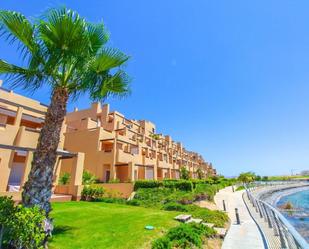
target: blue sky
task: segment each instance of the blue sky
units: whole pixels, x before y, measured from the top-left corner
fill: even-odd
[[[297,171],[309,168],[309,18],[308,14],[309,2],[304,0],[295,1],[289,0],[250,0],[220,1],[198,0],[149,1],[139,0],[122,1],[118,0],[108,1],[91,0],[83,1],[25,1],[11,0],[1,1],[0,8],[19,11],[29,17],[36,17],[48,7],[64,5],[78,11],[81,15],[94,22],[103,20],[111,34],[111,45],[119,48],[132,56],[126,68],[133,79],[131,96],[123,100],[108,100],[112,108],[124,113],[128,118],[147,119],[156,123],[158,132],[172,135],[173,139],[182,141],[187,149],[199,152],[218,169],[219,173],[229,176],[250,170],[262,175],[287,174],[292,170]],[[16,63],[20,62],[17,53],[0,39],[0,58]],[[31,96],[45,103],[49,102],[48,89],[43,89]],[[82,97],[77,102],[68,104],[71,111],[74,106],[84,108],[91,104],[87,97]],[[17,88],[18,93],[24,93]]]

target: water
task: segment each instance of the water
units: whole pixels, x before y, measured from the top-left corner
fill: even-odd
[[[288,202],[291,202],[293,206],[293,209],[297,209],[299,211],[288,213],[284,213],[284,215],[290,222],[306,240],[308,243],[309,241],[309,190],[304,190],[306,191],[302,191],[298,192],[282,197],[277,204],[277,206],[280,206]]]

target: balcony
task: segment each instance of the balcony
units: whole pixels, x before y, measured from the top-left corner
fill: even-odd
[[[129,163],[133,161],[134,157],[134,155],[132,155],[132,154],[121,149],[117,149],[117,153],[116,158],[117,163]]]
[[[40,134],[40,130],[35,129],[31,128],[26,128],[28,127],[21,126],[19,129],[18,134],[16,140],[16,146],[32,148],[36,148],[38,140]]]
[[[156,165],[156,159],[151,157],[148,157],[144,155],[142,158],[142,164],[145,165]]]
[[[6,124],[1,124],[0,129],[1,144],[12,145],[14,145],[14,142],[18,132],[19,128],[20,127],[12,125]]]
[[[158,160],[158,167],[161,168],[172,168],[172,164],[167,163],[169,162]]]

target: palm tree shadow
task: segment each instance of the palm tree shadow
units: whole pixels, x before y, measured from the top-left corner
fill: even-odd
[[[73,230],[73,227],[67,226],[56,226],[53,230],[52,235],[54,236],[67,233],[72,230]]]

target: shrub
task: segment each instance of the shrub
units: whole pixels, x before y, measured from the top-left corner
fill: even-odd
[[[111,179],[107,182],[110,183],[120,183],[120,179],[116,178],[117,179]]]
[[[205,195],[207,195],[207,199],[211,201],[213,201],[213,199],[217,191],[217,187],[216,185],[202,184],[197,184],[196,186],[195,193],[201,193]]]
[[[135,191],[139,189],[140,188],[155,188],[162,187],[163,185],[163,183],[159,181],[153,180],[138,180],[140,181],[136,181],[134,185],[134,189]]]
[[[166,203],[163,207],[164,210],[171,211],[176,211],[187,212],[188,210],[188,208],[184,205],[178,204],[180,203],[172,202],[168,202],[170,203]]]
[[[138,200],[132,199],[134,200],[130,200],[125,203],[132,206],[140,206],[140,204]]]
[[[124,194],[116,190],[110,189],[106,190],[105,189],[104,197],[113,198],[122,198],[123,195]]]
[[[188,212],[195,218],[199,218],[203,219],[204,222],[211,223],[215,224],[215,226],[220,227],[224,227],[225,223],[229,221],[227,214],[223,212],[216,210],[210,210],[206,208],[202,208],[198,206],[194,205],[188,205],[187,208],[188,208]]]
[[[172,241],[174,246],[181,248],[193,248],[194,246],[201,247],[202,245],[202,235],[197,229],[193,228],[193,224],[181,224],[180,226],[170,229],[168,233],[167,234],[167,239],[168,237],[170,241]]]
[[[242,186],[238,186],[236,189],[236,191],[244,190],[245,188],[245,187],[241,185]]]
[[[189,170],[184,166],[182,166],[180,170],[180,178],[182,179],[189,180]]]
[[[179,195],[181,196],[177,198],[177,202],[184,205],[192,204],[193,203],[195,198],[194,195],[195,194],[190,193],[189,194],[185,194]]]
[[[152,249],[172,249],[172,244],[169,238],[165,236],[162,237],[157,239],[152,243]]]
[[[98,199],[103,197],[104,191],[105,190],[101,187],[97,186],[84,186],[84,187],[81,194],[81,200],[88,201],[94,201],[98,200]]]
[[[125,204],[126,202],[126,200],[121,198],[115,198],[105,197],[101,197],[103,198],[99,198],[95,201],[98,201],[108,203],[112,203]]]
[[[62,176],[60,176],[58,183],[61,185],[67,185],[69,183],[70,179],[70,177],[71,177],[69,173],[65,172]]]
[[[44,224],[45,217],[44,214],[38,207],[28,208],[19,205],[15,207],[12,199],[7,197],[0,197],[0,245],[2,245],[6,248],[21,248],[32,249],[43,248],[43,242],[45,237]]]
[[[191,191],[193,190],[193,186],[191,181],[187,180],[163,180],[163,186],[167,188],[171,188],[186,191]]]
[[[83,173],[82,180],[82,184],[85,185],[89,185],[93,184],[97,182],[97,180],[96,176],[88,171],[84,171]]]
[[[194,196],[194,201],[200,201],[209,199],[209,196],[205,193],[196,193]]]
[[[199,167],[196,171],[196,172],[198,179],[202,179],[206,176],[205,175],[202,169],[200,168]]]
[[[217,233],[214,229],[204,225],[200,224],[192,223],[187,224],[182,224],[176,227],[170,229],[167,234],[160,238],[156,240],[152,243],[152,249],[179,248],[187,249],[196,248],[196,247],[201,248],[204,239],[207,238],[212,237]]]

